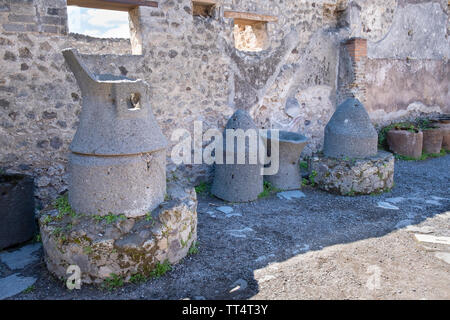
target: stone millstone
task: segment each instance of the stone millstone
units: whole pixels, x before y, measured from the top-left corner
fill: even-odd
[[[215,174],[211,192],[217,197],[230,202],[244,202],[256,200],[258,196],[263,190],[263,179],[262,170],[263,166],[258,161],[257,164],[249,164],[249,146],[248,139],[246,139],[245,152],[245,164],[236,164],[237,142],[234,142],[235,164],[215,164]],[[226,155],[225,153],[227,144],[233,141],[226,141],[226,129],[241,129],[245,131],[251,129],[257,131],[256,126],[249,114],[241,110],[237,110],[231,117],[226,125],[223,137],[224,141],[224,163],[226,160]],[[260,139],[258,135],[257,139]]]
[[[47,269],[59,278],[67,279],[66,269],[71,265],[80,266],[82,283],[100,283],[115,274],[127,283],[132,276],[137,274],[148,277],[158,263],[162,264],[167,261],[171,264],[177,263],[187,255],[190,248],[197,239],[197,201],[194,189],[185,189],[180,186],[168,186],[168,200],[146,216],[140,217],[111,216],[107,217],[87,215],[73,215],[67,214],[58,216],[58,210],[50,208],[44,209],[39,221]]]
[[[369,116],[363,105],[356,99],[348,99],[336,108],[335,112],[325,128],[324,151],[325,156],[336,158],[363,158],[373,156],[377,154],[378,135],[370,120]]]
[[[285,131],[278,131],[279,155],[279,171],[274,175],[267,175],[263,178],[276,188],[283,190],[291,190],[300,189],[302,180],[300,170],[300,157],[301,153],[308,142],[308,139],[304,136],[298,133]],[[262,135],[263,139],[268,140],[267,149],[269,155],[271,151],[272,141],[272,130],[269,130],[267,135]]]
[[[77,213],[92,215],[123,214],[128,217],[136,217],[145,215],[163,201],[166,189],[166,178],[165,174],[167,141],[157,123],[152,111],[150,102],[149,85],[144,81],[109,75],[91,73],[82,61],[75,49],[65,49],[62,54],[76,79],[83,96],[83,104],[78,127],[70,148],[72,153],[69,157],[69,203]]]

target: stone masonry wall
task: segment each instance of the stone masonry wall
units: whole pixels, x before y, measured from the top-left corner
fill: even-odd
[[[368,39],[367,83],[366,92],[369,112],[386,112],[390,116],[412,101],[423,104],[423,111],[433,110],[438,104],[440,112],[448,112],[448,99],[443,93],[448,82],[448,12],[442,1],[378,0],[374,1],[310,0],[253,0],[220,0],[211,17],[192,16],[192,0],[158,0],[159,8],[143,7],[132,11],[132,28],[138,36],[131,39],[100,39],[68,33],[65,0],[0,0],[0,167],[8,171],[29,173],[35,176],[38,198],[46,202],[67,188],[66,170],[68,147],[76,130],[81,106],[80,92],[73,76],[64,63],[61,49],[74,46],[81,52],[88,67],[95,73],[107,73],[145,79],[150,85],[153,111],[164,133],[169,140],[174,129],[185,128],[192,133],[194,120],[203,120],[203,129],[222,128],[236,108],[243,108],[249,111],[259,126],[298,131],[310,138],[311,142],[305,149],[305,155],[321,149],[323,142],[323,129],[334,111],[338,94],[339,54],[342,42],[354,37]],[[267,49],[259,52],[242,52],[234,49],[233,20],[224,17],[224,10],[244,11],[278,16],[278,22],[267,24]],[[421,69],[431,73],[440,71],[410,93],[415,97],[411,100],[406,89],[398,107],[392,107],[392,96],[377,100],[378,92],[383,90],[383,82],[373,83],[373,76],[391,64],[396,73],[385,72],[386,83],[396,80],[407,67],[399,68],[410,54]],[[176,165],[168,159],[168,180],[184,179],[193,184],[210,177],[212,167],[204,165]],[[396,31],[421,26],[426,18],[429,32],[417,39]],[[395,56],[388,56],[391,39],[403,43]],[[411,16],[422,10],[420,23],[402,17],[406,11]],[[435,88],[425,96],[438,95],[432,101],[421,96],[422,88]],[[421,80],[420,71],[416,79]]]

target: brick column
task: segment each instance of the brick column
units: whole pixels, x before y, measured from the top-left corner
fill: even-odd
[[[339,61],[340,65],[339,68],[338,91],[338,104],[348,98],[355,97],[364,103],[366,90],[365,83],[365,65],[367,58],[367,40],[360,38],[352,38],[345,41],[341,44],[340,57]]]

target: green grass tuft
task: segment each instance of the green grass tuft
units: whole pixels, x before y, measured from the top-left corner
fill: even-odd
[[[209,183],[203,182],[202,183],[195,187],[195,190],[198,195],[204,194],[206,195],[210,194],[211,185]]]
[[[108,224],[112,224],[118,221],[125,220],[127,219],[125,215],[124,214],[116,215],[109,213],[108,215],[102,216],[97,215],[93,217],[97,222],[101,222],[104,221]]]
[[[264,181],[263,188],[263,192],[261,192],[258,196],[259,200],[260,199],[270,196],[273,193],[281,191],[281,190],[272,186],[268,181]]]
[[[63,216],[68,215],[72,216],[70,217],[74,217],[76,216],[76,212],[72,209],[68,201],[68,195],[67,193],[62,196],[61,196],[56,199],[54,204],[57,210],[58,210],[58,215],[54,218],[58,220],[59,220],[63,218]]]
[[[115,290],[124,285],[124,281],[122,277],[113,273],[114,274],[110,274],[110,276],[104,280],[103,284],[103,288],[109,290],[107,291],[111,291]]]
[[[395,158],[399,160],[410,161],[422,161],[431,158],[436,158],[444,156],[448,153],[450,153],[450,151],[446,151],[445,149],[441,149],[440,153],[422,153],[422,155],[418,158],[414,158],[412,157],[395,154]]]
[[[168,261],[167,260],[162,264],[158,262],[155,267],[150,273],[150,277],[153,278],[159,278],[168,272],[171,271],[172,267]]]
[[[194,255],[198,253],[199,251],[198,245],[197,241],[194,241],[189,249],[188,254],[189,255]]]

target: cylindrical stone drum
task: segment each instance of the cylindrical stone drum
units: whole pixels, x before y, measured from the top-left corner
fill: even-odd
[[[87,214],[106,215],[110,213],[116,214],[123,214],[129,217],[140,216],[154,209],[164,200],[166,189],[166,173],[165,169],[166,157],[165,150],[151,153],[116,157],[104,157],[80,155],[72,153],[69,158],[70,185],[69,202],[74,209],[78,212]]]

